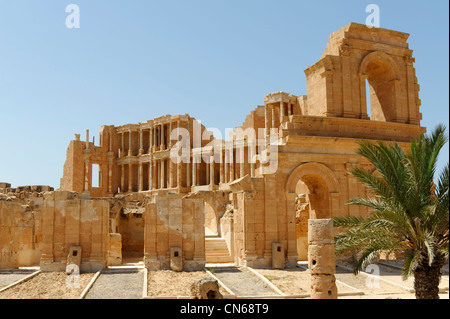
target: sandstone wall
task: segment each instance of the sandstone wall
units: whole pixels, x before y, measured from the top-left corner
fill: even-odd
[[[41,270],[46,271],[60,271],[65,269],[68,255],[71,246],[81,246],[82,250],[81,263],[81,271],[95,271],[104,268],[106,265],[109,235],[109,202],[105,199],[83,199],[78,193],[58,191],[45,195],[42,213],[43,228],[42,226],[43,241],[41,248],[42,253],[40,262]]]
[[[202,198],[190,197],[177,194],[161,194],[155,197],[153,202],[148,203],[145,212],[145,242],[144,255],[145,266],[150,269],[166,269],[170,267],[170,261],[173,256],[170,255],[171,248],[177,247],[181,248],[182,254],[183,269],[187,270],[198,269],[203,269],[205,262],[205,251],[204,202]]]
[[[20,200],[14,201],[10,199],[6,201],[6,197],[0,197],[0,269],[15,268],[27,266],[34,266],[39,264],[41,238],[41,226],[42,216],[40,212],[35,210],[35,205],[39,206],[43,198],[35,198],[31,204]]]

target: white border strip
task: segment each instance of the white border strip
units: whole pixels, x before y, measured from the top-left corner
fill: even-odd
[[[388,279],[381,278],[381,276],[378,276],[377,280],[378,279],[392,285],[396,286],[405,290],[411,293],[412,293],[416,292],[414,288],[407,287],[392,281],[386,280]],[[343,268],[352,272],[353,272],[353,269],[349,267],[343,265],[337,264],[336,266]],[[372,277],[375,276],[364,271],[360,271],[360,273],[368,277]]]
[[[97,279],[101,272],[101,270],[99,271],[97,271],[93,278],[91,280],[85,288],[79,297],[79,299],[84,299],[94,283]]]
[[[230,299],[234,299],[236,298],[236,294],[229,288],[218,278],[212,273],[207,269],[205,268],[204,270],[213,278],[218,281],[219,285],[220,285],[228,292],[231,297]]]
[[[1,289],[0,288],[0,293],[6,290],[22,283],[29,280],[40,273],[41,273],[41,270],[39,270],[35,272],[13,283]]]
[[[286,294],[284,293],[269,280],[261,274],[252,268],[247,266],[246,268],[249,270],[260,279],[267,284],[276,292],[282,296],[286,296]]]

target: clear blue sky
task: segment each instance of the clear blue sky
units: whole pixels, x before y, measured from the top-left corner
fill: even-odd
[[[342,1],[194,0],[162,1],[48,0],[42,1],[20,0],[0,0],[0,181],[13,183],[13,187],[23,185],[44,184],[58,188],[68,144],[78,132],[83,140],[86,128],[97,138],[101,125],[118,125],[141,122],[166,114],[191,114],[207,126],[223,130],[241,125],[246,115],[258,105],[263,105],[264,95],[282,90],[296,95],[307,94],[304,69],[318,61],[327,43],[329,35],[350,22],[366,23],[366,5],[373,3],[379,5],[381,27],[410,33],[409,45],[414,52],[416,70],[421,90],[423,125],[430,130],[439,123],[449,124],[449,2],[445,0],[421,1],[375,1],[348,0]],[[66,6],[73,3],[80,7],[80,29],[66,29]],[[448,145],[441,156],[440,164],[448,162]]]

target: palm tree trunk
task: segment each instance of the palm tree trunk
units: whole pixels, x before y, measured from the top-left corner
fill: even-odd
[[[430,267],[428,264],[428,260],[424,260],[424,263],[418,266],[414,272],[414,284],[416,299],[439,299],[439,284],[441,279],[442,273],[442,268],[444,264],[444,259],[436,256],[434,261]]]

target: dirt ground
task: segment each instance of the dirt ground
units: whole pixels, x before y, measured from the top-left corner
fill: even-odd
[[[415,299],[415,295],[402,287],[412,288],[413,283],[410,278],[407,282],[401,280],[400,270],[391,267],[380,265],[380,279],[377,283],[369,280],[367,274],[360,273],[356,276],[348,269],[338,266],[335,274],[339,299]],[[79,282],[80,288],[70,288],[67,284],[67,276],[64,272],[40,273],[27,281],[0,293],[0,299],[78,299],[84,289],[92,279],[95,274],[91,273],[81,274]],[[173,298],[190,296],[190,286],[193,279],[207,277],[211,277],[206,271],[176,272],[169,270],[162,270],[158,271],[148,271],[147,282],[147,297]],[[310,289],[310,274],[306,268],[298,267],[294,269],[277,270],[273,269],[254,269],[272,283],[288,297],[299,298],[299,297],[307,299]],[[253,296],[258,295],[264,296],[264,290],[256,293],[252,287],[268,285],[253,275],[252,281],[240,276],[233,276],[233,271],[226,271],[220,274],[220,269],[216,268],[216,276],[238,296],[246,296],[246,292]],[[448,270],[441,280],[441,299],[449,299]],[[135,287],[138,292],[136,296],[125,296],[129,298],[139,298],[142,293],[142,284],[136,284]],[[113,291],[120,281],[116,279],[108,283]],[[219,291],[228,299],[231,294],[222,286]],[[123,298],[116,294],[112,298]],[[256,283],[257,279],[262,282]]]
[[[148,284],[147,291],[148,297],[187,297],[191,295],[190,290],[191,281],[198,278],[211,277],[204,271],[195,271],[189,272],[185,271],[181,272],[174,272],[170,270],[162,270],[158,271],[148,271]],[[223,295],[227,295],[229,293],[225,290],[221,286],[219,292]]]
[[[81,294],[94,275],[93,273],[80,274],[79,281],[79,288],[75,288],[75,281],[68,284],[66,282],[68,276],[63,272],[45,273],[41,272],[34,277],[18,285],[8,289],[0,293],[0,299],[77,299]],[[70,288],[71,285],[74,288]]]

